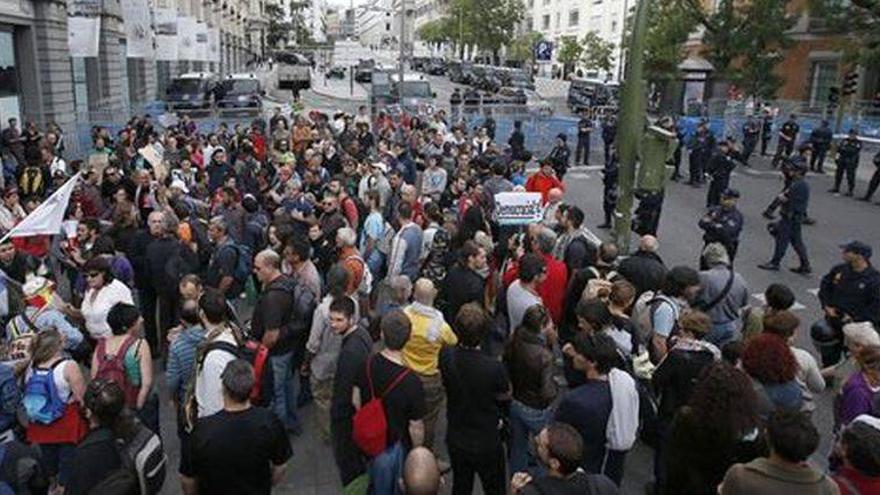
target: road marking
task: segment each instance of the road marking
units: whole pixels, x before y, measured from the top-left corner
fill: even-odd
[[[795,301],[793,305],[790,309],[793,311],[799,311],[808,308],[803,304],[797,301]],[[763,305],[767,304],[766,303],[765,297],[763,293],[755,293],[750,296],[759,301]]]

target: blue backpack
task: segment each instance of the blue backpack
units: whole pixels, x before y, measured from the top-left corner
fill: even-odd
[[[47,425],[52,423],[63,416],[67,404],[60,397],[54,381],[54,370],[59,364],[66,363],[66,359],[55,363],[47,370],[40,369],[35,367],[25,386],[24,395],[22,402],[28,419],[32,422]]]
[[[233,277],[236,283],[243,289],[246,283],[253,271],[253,256],[248,247],[240,244],[229,243],[223,248],[230,248],[234,250],[236,255],[236,263],[233,274]]]

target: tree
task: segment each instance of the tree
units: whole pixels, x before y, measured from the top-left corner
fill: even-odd
[[[614,61],[614,54],[615,44],[604,40],[593,31],[591,31],[586,34],[581,43],[582,47],[582,53],[580,59],[587,69],[595,69],[607,73],[611,71]]]
[[[292,24],[284,19],[284,15],[283,11],[279,5],[274,3],[267,3],[265,6],[265,14],[269,21],[266,37],[266,41],[269,46],[277,48],[282,47],[288,43],[289,39],[289,35],[292,30]]]
[[[507,46],[507,58],[511,60],[521,61],[525,62],[534,60],[534,49],[538,42],[543,41],[543,34],[535,31],[530,31],[524,35],[516,38]]]
[[[563,36],[561,40],[560,46],[557,53],[557,60],[564,65],[563,75],[566,75],[570,70],[581,58],[584,52],[584,48],[578,41],[576,37],[572,36]]]
[[[685,57],[683,46],[688,37],[696,28],[697,22],[680,7],[677,0],[660,0],[653,4],[648,15],[648,30],[645,42],[645,66],[652,79],[659,80],[667,80],[672,79],[678,75],[678,67]]]
[[[521,21],[526,8],[521,0],[451,0],[447,16],[443,20],[446,24],[452,39],[463,53],[464,45],[471,45],[483,50],[492,52],[497,61],[499,50],[510,43],[513,38],[516,27]]]
[[[428,22],[419,27],[419,29],[415,32],[418,38],[430,44],[441,44],[452,40],[452,35],[450,29],[450,18],[440,18]]]
[[[311,32],[305,18],[304,11],[312,6],[309,0],[298,1],[300,0],[292,0],[290,3],[290,29],[292,32],[292,37],[289,41],[293,41],[298,45],[306,45],[314,43]]]
[[[870,66],[880,64],[880,0],[810,0],[810,10],[811,22],[819,21],[828,32],[840,34],[837,44],[844,54],[844,62]]]

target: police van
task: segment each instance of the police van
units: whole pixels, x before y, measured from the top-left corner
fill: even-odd
[[[391,96],[400,108],[408,112],[413,112],[432,113],[434,106],[434,99],[437,95],[432,90],[430,81],[422,75],[415,73],[405,73],[401,82],[400,73],[393,73],[390,75],[391,87]]]
[[[208,111],[212,109],[217,81],[217,77],[213,74],[208,72],[200,72],[196,73],[186,73],[172,79],[166,90],[164,101],[170,111],[197,111],[201,110]]]
[[[263,105],[262,99],[265,95],[265,91],[256,75],[251,73],[241,73],[239,74],[230,74],[217,84],[215,95],[218,111],[225,114],[235,113],[240,114],[261,114]]]

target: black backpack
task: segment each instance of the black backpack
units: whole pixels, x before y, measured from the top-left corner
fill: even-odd
[[[115,443],[122,466],[116,470],[89,491],[90,495],[154,495],[160,493],[165,480],[168,460],[163,448],[161,438],[143,425],[137,422],[133,433],[128,440],[117,439]]]

